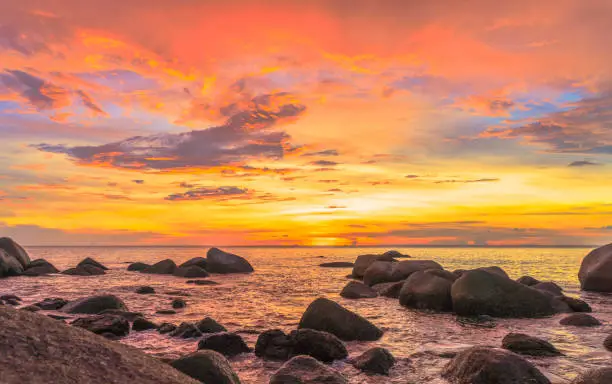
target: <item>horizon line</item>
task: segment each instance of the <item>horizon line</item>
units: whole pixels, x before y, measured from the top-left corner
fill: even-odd
[[[392,244],[370,245],[274,245],[202,245],[186,244],[170,245],[124,244],[60,244],[48,245],[41,244],[37,245],[22,245],[25,247],[45,247],[49,248],[54,247],[107,247],[126,248],[130,247],[137,248],[211,248],[215,247],[220,248],[314,248],[348,248],[352,249],[363,248],[596,248],[602,245],[576,245],[568,244],[564,245],[552,244],[545,245],[537,244],[513,245],[476,245],[454,244],[447,245],[429,244]]]

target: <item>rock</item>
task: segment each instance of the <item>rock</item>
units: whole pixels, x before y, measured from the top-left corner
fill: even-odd
[[[612,383],[612,367],[602,367],[604,368],[593,369],[586,372],[576,378],[571,384],[607,384]]]
[[[540,281],[530,276],[523,276],[516,280],[516,281],[521,284],[529,286],[533,286],[539,283],[540,283]]]
[[[442,373],[442,376],[454,384],[522,384],[526,383],[533,384],[550,384],[550,382],[533,364],[516,354],[502,349],[476,346],[463,351],[459,353],[447,364]]]
[[[70,317],[66,316],[59,315],[53,314],[47,314],[46,316],[55,320],[60,320],[58,321],[66,322],[64,321],[70,319]]]
[[[537,317],[553,315],[556,311],[548,294],[516,282],[508,278],[481,270],[473,270],[465,273],[453,283],[451,290],[452,303],[455,313],[461,316],[488,315],[498,317]]]
[[[322,362],[330,362],[343,359],[347,357],[348,353],[342,341],[335,336],[329,333],[310,329],[299,329],[290,333],[289,337],[292,341],[292,348],[290,354],[291,356],[302,355],[308,355]]]
[[[172,332],[177,329],[176,325],[169,323],[165,322],[167,323],[162,323],[157,329],[160,334],[164,334]]]
[[[196,327],[203,333],[213,333],[226,332],[227,330],[226,328],[217,322],[213,319],[209,317],[206,317],[198,322],[197,324],[196,322]]]
[[[393,355],[385,348],[376,347],[368,350],[353,360],[352,363],[355,368],[368,373],[384,375],[388,375],[389,371],[396,361]]]
[[[209,280],[187,280],[186,282],[187,284],[202,285],[220,285],[217,282]]]
[[[534,288],[539,290],[546,291],[554,295],[555,296],[562,296],[563,294],[563,290],[560,286],[553,282],[541,282],[537,284],[532,286]]]
[[[586,327],[599,326],[603,324],[591,315],[584,313],[576,313],[569,315],[559,321],[561,325],[572,326]]]
[[[141,317],[134,319],[132,326],[132,330],[135,331],[143,331],[147,330],[156,329],[158,328],[158,325],[142,317]]]
[[[223,251],[217,248],[210,248],[207,253],[207,268],[208,272],[225,274],[230,273],[249,273],[255,271],[251,265],[247,260],[237,255]]]
[[[584,301],[583,300],[567,296],[562,296],[560,299],[566,303],[574,312],[592,312],[592,310],[589,304]]]
[[[431,260],[404,260],[399,262],[394,266],[391,278],[392,279],[388,281],[398,281],[405,280],[413,273],[419,271],[431,270],[434,269],[443,270],[442,266],[436,262]]]
[[[144,316],[142,313],[138,312],[133,312],[115,309],[108,309],[100,312],[99,314],[103,314],[114,315],[122,317],[129,321],[133,321],[139,318]]]
[[[190,293],[178,290],[173,290],[175,291],[169,291],[163,292],[167,295],[179,296],[186,297],[190,297],[191,295]]]
[[[68,301],[61,298],[46,298],[42,301],[34,304],[34,306],[36,306],[43,310],[58,310],[65,306],[68,302]]]
[[[31,312],[37,312],[41,310],[42,309],[34,305],[30,305],[21,308],[19,309]]]
[[[183,322],[174,330],[170,332],[170,336],[174,337],[185,338],[183,339],[192,338],[197,338],[203,335],[193,323]]]
[[[77,264],[77,268],[80,267],[87,266],[91,266],[104,270],[110,269],[95,260],[89,257],[88,257],[83,260]]]
[[[609,244],[591,251],[583,260],[578,275],[581,284],[581,288],[586,291],[612,292],[612,244]]]
[[[474,269],[474,270],[479,271],[483,271],[495,274],[499,276],[504,277],[509,279],[509,277],[505,271],[501,268],[497,266],[492,266],[488,267],[482,267]]]
[[[300,321],[299,328],[308,328],[331,333],[343,340],[349,341],[353,340],[372,341],[379,339],[383,333],[380,329],[364,318],[344,308],[335,302],[325,298],[318,298],[310,304],[302,316]]]
[[[246,353],[251,351],[242,338],[242,337],[234,333],[222,332],[223,333],[207,334],[198,342],[198,350],[206,349],[218,352],[228,357],[232,357],[242,353]]]
[[[178,267],[180,268],[184,268],[192,266],[196,266],[201,268],[205,270],[207,269],[207,262],[206,258],[200,257],[195,257],[183,263]]]
[[[410,276],[405,282],[399,294],[399,301],[401,305],[412,308],[439,311],[452,311],[451,287],[454,281],[425,271],[417,271]]]
[[[556,349],[552,344],[545,340],[524,334],[518,333],[509,333],[503,338],[502,343],[503,348],[522,355],[537,356],[560,356],[564,355]]]
[[[141,286],[135,290],[135,293],[140,294],[153,294],[155,293],[155,289],[153,287],[147,286]]]
[[[101,275],[105,274],[105,270],[90,264],[85,264],[61,272],[62,274],[76,276],[94,276]]]
[[[172,308],[177,309],[181,309],[186,307],[187,305],[186,301],[180,298],[174,298],[171,304]]]
[[[380,297],[381,296],[392,298],[399,298],[400,291],[404,284],[404,281],[400,281],[398,282],[381,283],[372,286],[372,289],[378,293]]]
[[[116,309],[124,311],[128,311],[124,302],[116,296],[112,295],[99,295],[97,296],[92,296],[83,298],[70,302],[61,308],[61,311],[67,313],[96,314],[108,309]]]
[[[396,262],[380,261],[375,261],[367,268],[363,276],[363,281],[365,285],[371,286],[376,284],[388,282],[392,281],[392,275]]]
[[[340,294],[340,296],[346,298],[350,299],[373,298],[377,297],[378,293],[374,290],[368,286],[360,282],[354,281],[350,281],[343,289]]]
[[[0,250],[3,250],[9,258],[16,260],[21,266],[22,270],[27,268],[31,261],[29,256],[25,249],[16,242],[10,238],[6,237],[2,237],[0,240]]]
[[[612,334],[606,337],[603,344],[605,348],[606,349],[612,352]]]
[[[350,268],[354,267],[354,263],[348,262],[329,262],[327,263],[323,263],[319,265],[320,267],[327,268]]]
[[[192,265],[185,267],[179,267],[174,271],[173,275],[178,277],[193,278],[204,278],[209,276],[209,273],[207,271],[196,265]]]
[[[375,255],[370,254],[366,255],[362,255],[358,256],[354,264],[352,275],[356,278],[361,278],[364,276],[365,272],[371,264],[377,261],[395,261],[393,257],[389,256],[381,255]]]
[[[411,258],[411,256],[404,254],[403,254],[396,250],[391,250],[384,252],[382,255],[386,257],[401,258]]]
[[[468,271],[469,270],[462,269],[458,269],[451,272],[458,278],[461,277],[464,273]]]
[[[198,384],[196,381],[174,369],[170,369],[165,363],[132,347],[107,340],[77,327],[71,327],[61,322],[40,314],[3,307],[0,311],[0,338],[5,347],[0,348],[0,360],[8,369],[2,369],[2,384],[45,383],[72,383],[105,384],[135,383],[142,384]]]
[[[175,263],[171,259],[167,259],[159,262],[145,269],[141,270],[142,273],[151,274],[173,274],[177,267]]]
[[[2,294],[4,295],[0,295],[0,300],[9,301],[14,301],[19,302],[23,300],[19,297],[13,294]]]
[[[4,250],[0,248],[0,277],[18,276],[22,274],[25,270],[23,266],[19,261],[19,260],[11,256]]]
[[[27,276],[38,276],[50,274],[55,273],[59,273],[58,269],[50,263],[44,259],[36,259],[30,263],[26,269],[23,274]]]
[[[163,309],[161,310],[156,311],[156,314],[169,315],[173,315],[177,313],[175,310]]]
[[[172,367],[201,382],[207,384],[240,384],[240,381],[227,359],[223,355],[211,350],[203,350],[188,355],[178,359],[170,363]]]
[[[74,326],[86,329],[94,333],[99,334],[109,333],[120,337],[128,334],[130,330],[130,324],[126,319],[120,316],[112,315],[95,315],[89,317],[79,318],[71,323]]]
[[[281,360],[283,361],[289,359],[293,348],[293,340],[290,336],[285,334],[282,330],[276,329],[266,331],[260,334],[255,345],[255,354],[257,357],[274,360]]]
[[[20,305],[20,302],[14,299],[10,299],[4,299],[4,301],[5,303],[13,306],[17,306]]]
[[[151,265],[144,263],[140,262],[137,262],[130,264],[127,268],[128,271],[142,271],[150,267],[151,267]]]
[[[337,371],[321,363],[315,359],[309,356],[296,356],[284,364],[271,378],[269,384],[348,384],[348,381]]]

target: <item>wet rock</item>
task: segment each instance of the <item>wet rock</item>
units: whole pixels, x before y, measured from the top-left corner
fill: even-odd
[[[254,271],[254,270],[250,263],[244,258],[234,254],[223,251],[217,248],[210,248],[207,253],[207,270],[212,273],[218,273],[222,274],[233,273],[249,273]]]
[[[556,312],[549,294],[523,285],[501,275],[480,270],[473,270],[465,273],[452,284],[451,293],[454,312],[461,316],[487,315],[499,317],[538,317],[552,315]]]
[[[139,317],[134,320],[132,326],[132,330],[135,331],[143,331],[147,330],[156,329],[158,328],[158,325],[148,320],[143,317]]]
[[[592,312],[592,310],[589,304],[583,300],[567,296],[562,296],[561,299],[563,301],[575,312]]]
[[[134,262],[136,263],[131,263],[127,268],[128,271],[142,271],[152,266],[149,264],[144,263],[140,262]]]
[[[410,275],[410,276],[405,282],[399,294],[399,301],[401,305],[411,308],[439,311],[452,311],[451,288],[453,281],[448,278],[441,277],[433,273],[428,273],[425,271],[418,271]]]
[[[207,271],[196,265],[192,265],[185,267],[179,267],[174,271],[173,275],[178,277],[193,278],[204,278],[209,276],[209,273]]]
[[[561,356],[562,354],[552,344],[545,340],[524,334],[518,333],[509,333],[503,338],[502,343],[503,348],[522,355],[537,356]]]
[[[19,297],[13,294],[5,294],[0,296],[0,300],[9,301],[14,301],[19,302],[23,300]]]
[[[329,262],[327,263],[323,263],[319,265],[320,267],[327,268],[350,268],[354,267],[354,263],[348,262]]]
[[[300,321],[299,328],[308,328],[331,333],[343,340],[349,341],[353,340],[370,341],[379,339],[383,333],[379,328],[364,318],[355,313],[351,312],[335,302],[325,298],[318,298],[310,304],[302,316]]]
[[[242,337],[234,333],[222,332],[223,333],[208,334],[203,336],[203,337],[198,344],[198,350],[206,349],[209,350],[213,350],[222,354],[227,357],[232,357],[242,353],[246,353],[251,351],[242,338]]]
[[[151,274],[173,274],[177,267],[175,263],[171,259],[166,259],[154,264],[151,266],[141,271],[142,273]]]
[[[607,384],[612,383],[612,367],[604,367],[602,368],[594,369],[586,372],[576,378],[571,384]]]
[[[61,308],[61,311],[67,313],[96,314],[108,309],[116,309],[124,311],[128,311],[125,304],[121,299],[114,295],[99,295],[97,296],[92,296],[83,298],[70,302]]]
[[[560,286],[553,282],[541,282],[537,284],[532,286],[534,288],[539,290],[546,291],[554,295],[555,296],[562,296],[563,294],[563,290]]]
[[[434,269],[443,270],[442,266],[436,262],[431,260],[404,260],[399,262],[394,266],[391,278],[392,279],[388,281],[398,281],[405,280],[412,274],[418,271],[432,270]]]
[[[559,321],[561,325],[571,326],[588,327],[599,326],[603,324],[599,320],[588,314],[584,313],[575,313],[570,315],[569,315]]]
[[[284,364],[271,378],[269,384],[348,384],[348,380],[342,376],[339,372],[329,367],[309,356],[296,356]]]
[[[406,254],[403,254],[396,250],[391,250],[384,252],[382,255],[386,257],[401,258],[411,258],[411,256]]]
[[[174,298],[171,304],[172,308],[177,309],[181,309],[186,307],[187,305],[186,301],[180,298]]]
[[[385,348],[376,347],[368,350],[353,360],[352,364],[355,368],[368,373],[384,375],[388,375],[390,370],[396,361],[393,355]]]
[[[289,359],[293,346],[293,340],[290,336],[285,334],[282,330],[276,329],[266,331],[260,334],[255,345],[255,354],[257,357],[274,360],[279,360],[283,361]]]
[[[370,265],[377,261],[394,261],[394,258],[392,256],[378,255],[369,254],[367,255],[362,255],[358,256],[354,264],[352,275],[356,278],[362,278]]]
[[[36,259],[31,262],[26,269],[23,274],[27,276],[38,276],[56,273],[60,273],[58,269],[50,263],[44,259]]]
[[[22,274],[25,270],[23,265],[19,261],[19,260],[11,256],[4,250],[0,248],[0,277],[18,276]]]
[[[457,269],[451,272],[458,278],[461,277],[464,273],[468,271],[469,270],[461,269]]]
[[[18,272],[18,274],[22,273],[27,268],[31,261],[29,256],[25,249],[12,239],[7,237],[2,237],[0,240],[0,251],[0,277],[8,276],[12,276],[11,272]],[[10,274],[6,274],[7,271]]]
[[[110,269],[95,260],[89,257],[88,257],[83,260],[77,264],[77,268],[80,267],[87,266],[91,266],[104,270]]]
[[[368,286],[360,282],[355,281],[351,281],[344,287],[339,296],[346,298],[351,299],[374,298],[378,296],[377,292]]]
[[[240,384],[240,381],[227,359],[223,355],[211,350],[203,350],[188,355],[171,362],[170,365],[179,371],[203,383],[218,384]]]
[[[348,353],[342,341],[335,336],[329,333],[310,329],[299,329],[290,333],[289,337],[292,341],[292,348],[290,354],[291,356],[302,355],[308,355],[322,362],[330,362],[343,359],[347,357]]]
[[[380,296],[392,298],[399,298],[400,292],[404,284],[404,281],[400,281],[398,282],[381,283],[372,286],[372,289],[377,292]]]
[[[109,309],[102,311],[98,314],[106,314],[120,316],[124,318],[129,321],[133,321],[136,319],[144,316],[142,313],[138,312],[133,312],[115,309]]]
[[[46,298],[42,301],[34,304],[34,306],[36,306],[43,310],[58,310],[64,307],[68,302],[67,300],[60,298]]]
[[[163,334],[170,333],[177,329],[177,326],[173,324],[169,323],[165,322],[167,323],[162,323],[157,329],[160,334]]]
[[[120,316],[112,315],[95,315],[89,317],[79,318],[71,323],[74,326],[86,329],[94,333],[101,334],[109,333],[120,337],[128,334],[130,330],[130,324],[126,319]]]
[[[169,315],[173,315],[177,313],[175,310],[163,309],[156,311],[156,314]]]
[[[138,287],[135,291],[135,293],[140,294],[153,294],[155,293],[155,289],[153,287],[147,286],[140,286],[142,287]]]
[[[196,322],[196,327],[203,333],[213,333],[226,332],[227,330],[226,328],[213,319],[209,317],[206,317],[198,322],[197,324]]]
[[[533,286],[539,283],[540,283],[540,281],[530,276],[525,275],[527,276],[523,276],[516,280],[519,283],[528,286]]]
[[[4,299],[5,304],[11,305],[12,306],[16,306],[20,305],[20,302],[18,300],[12,299]]]
[[[185,338],[183,339],[192,338],[197,338],[203,335],[196,326],[192,323],[187,322],[183,322],[174,330],[170,332],[170,336],[174,337]]]
[[[389,282],[393,281],[392,276],[396,262],[380,261],[375,261],[368,267],[363,276],[363,280],[364,284],[370,286],[381,283]]]
[[[207,269],[207,262],[206,258],[200,257],[195,257],[183,263],[178,267],[180,268],[184,268],[192,266],[196,266],[201,268],[205,270]]]
[[[209,280],[187,280],[186,282],[187,284],[202,285],[220,285],[217,282]]]
[[[457,354],[447,365],[442,372],[442,376],[454,384],[489,384],[494,383],[521,384],[525,383],[536,384],[550,384],[550,382],[533,364],[516,354],[502,349],[476,346],[468,349]]]
[[[603,343],[603,345],[605,348],[607,350],[612,352],[612,334],[606,337]]]
[[[105,270],[93,265],[85,264],[76,267],[65,270],[60,274],[75,276],[96,276],[105,274]]]
[[[37,312],[41,310],[42,309],[34,305],[30,305],[21,308],[19,309],[31,312]]]
[[[474,269],[476,271],[483,271],[495,274],[502,277],[509,278],[508,274],[501,268],[497,266],[490,266],[488,267],[482,267]]]
[[[609,244],[591,251],[583,260],[578,275],[581,284],[581,288],[586,291],[608,292],[612,292],[612,244]]]

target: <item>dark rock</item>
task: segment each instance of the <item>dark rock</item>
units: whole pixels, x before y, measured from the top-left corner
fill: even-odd
[[[184,268],[192,266],[196,266],[201,268],[205,270],[207,269],[207,262],[206,258],[200,257],[195,257],[183,263],[178,267],[180,268]]]
[[[140,262],[137,262],[130,264],[127,268],[128,271],[142,271],[150,267],[151,267],[151,265],[144,263]]]
[[[98,314],[106,314],[120,316],[124,318],[129,321],[133,321],[139,318],[144,316],[142,313],[138,312],[133,312],[115,309],[109,309],[102,311]]]
[[[282,331],[278,329],[266,331],[260,334],[257,340],[255,348],[255,354],[257,357],[274,360],[281,360],[283,361],[289,359],[293,348],[293,339]]]
[[[156,329],[158,328],[158,325],[142,317],[141,317],[134,319],[132,326],[132,330],[135,331],[143,331],[147,330]]]
[[[196,265],[192,265],[190,266],[177,268],[172,275],[179,277],[192,278],[204,278],[209,276],[209,273],[207,271]]]
[[[379,339],[383,333],[380,329],[364,318],[348,310],[336,303],[326,298],[318,298],[310,304],[302,316],[300,321],[299,328],[308,328],[331,333],[343,340],[349,341],[353,340],[372,341]]]
[[[174,330],[170,332],[170,336],[174,337],[185,338],[183,339],[192,338],[197,338],[203,335],[193,323],[183,322]]]
[[[19,309],[31,312],[37,312],[41,310],[42,309],[34,305],[30,305],[21,308]]]
[[[61,272],[62,274],[76,276],[94,276],[101,275],[105,274],[105,270],[104,270],[93,265],[85,264]]]
[[[362,255],[358,256],[354,264],[352,275],[356,278],[361,278],[364,276],[365,272],[371,264],[377,261],[394,261],[394,258],[390,256],[369,254],[367,255]]]
[[[369,266],[365,272],[363,277],[363,281],[366,285],[371,286],[376,284],[394,281],[392,278],[395,263],[397,262],[379,261],[375,261]]]
[[[210,248],[207,253],[207,268],[208,272],[225,274],[230,273],[249,273],[255,271],[251,265],[247,260],[237,255],[223,251],[217,248]]]
[[[560,286],[553,282],[541,282],[531,287],[539,290],[546,291],[554,295],[555,296],[562,296],[563,294],[563,290]]]
[[[104,270],[110,269],[95,260],[89,257],[88,257],[83,260],[77,264],[77,269],[78,267],[87,266],[91,266]]]
[[[405,282],[400,292],[399,301],[401,305],[412,308],[439,311],[452,311],[451,288],[453,281],[435,274],[424,271],[418,271],[410,275],[410,276]]]
[[[432,270],[434,269],[443,270],[442,266],[436,262],[431,260],[404,260],[399,262],[394,266],[390,282],[391,281],[398,281],[405,280],[413,273],[419,271]]]
[[[126,336],[130,330],[130,324],[126,319],[120,316],[112,315],[95,315],[89,317],[79,318],[71,323],[74,326],[86,329],[94,333],[99,334],[110,333],[117,336]]]
[[[223,333],[208,334],[203,336],[203,337],[198,344],[198,350],[206,349],[218,352],[228,357],[232,357],[242,353],[246,353],[251,351],[242,338],[242,337],[234,333],[222,332]]]
[[[170,333],[177,329],[177,326],[173,324],[169,323],[162,323],[157,329],[160,334],[163,334]]]
[[[145,269],[141,270],[142,273],[151,274],[173,274],[177,267],[175,263],[171,259],[167,259],[159,262]]]
[[[8,305],[16,306],[20,305],[20,302],[14,299],[6,299],[4,300],[5,304],[10,304]]]
[[[61,312],[70,313],[96,314],[108,309],[116,309],[124,311],[128,311],[124,302],[116,296],[112,295],[99,295],[97,296],[93,296],[87,297],[70,302],[61,308]]]
[[[561,299],[563,301],[575,312],[592,312],[592,310],[589,304],[583,300],[567,296],[562,296]]]
[[[191,295],[190,293],[182,291],[176,290],[174,291],[169,291],[163,292],[168,295],[187,297],[190,297]]]
[[[591,251],[583,260],[578,275],[581,284],[581,288],[586,291],[612,292],[612,243]]]
[[[340,294],[340,296],[346,298],[350,299],[373,298],[377,297],[378,293],[374,290],[368,286],[360,282],[354,281],[350,281],[343,289]]]
[[[400,292],[404,284],[404,281],[400,281],[398,282],[381,283],[372,286],[372,289],[376,291],[380,296],[392,298],[399,298]]]
[[[188,355],[178,359],[170,363],[172,367],[201,382],[207,384],[240,384],[240,381],[227,359],[223,355],[211,350],[203,350]]]
[[[19,297],[13,294],[5,294],[0,296],[0,300],[9,301],[16,301],[18,302],[23,300]]]
[[[47,314],[46,316],[55,320],[60,320],[58,321],[66,322],[64,321],[70,319],[70,317],[66,316],[59,315],[53,314]]]
[[[518,333],[509,333],[503,338],[502,343],[503,348],[519,354],[533,356],[561,356],[562,354],[552,344],[545,340],[524,334]]]
[[[198,322],[197,324],[196,322],[196,327],[203,333],[213,333],[226,332],[227,330],[226,328],[217,322],[213,319],[209,317],[206,317]]]
[[[464,273],[468,271],[469,270],[461,269],[457,269],[452,272],[457,278],[461,277]]]
[[[401,258],[411,258],[411,256],[409,255],[403,254],[396,250],[391,250],[384,252],[382,255],[386,257]]]
[[[603,344],[605,348],[606,349],[612,352],[612,334],[606,337]]]
[[[3,250],[9,258],[17,261],[21,266],[22,270],[27,268],[31,261],[29,256],[25,249],[16,242],[10,238],[6,237],[2,237],[0,240],[0,250]],[[0,270],[2,269],[2,265],[0,260]],[[0,273],[0,277],[2,276]]]
[[[523,276],[516,280],[517,282],[527,286],[533,286],[539,283],[540,283],[540,281],[530,276],[526,276],[528,275],[524,276]]]
[[[607,384],[612,383],[612,367],[604,367],[590,370],[577,377],[571,384]]]
[[[482,270],[473,270],[465,273],[452,284],[451,293],[454,312],[461,316],[487,315],[499,317],[538,317],[551,315],[556,312],[549,294],[524,285],[494,273],[490,273]]]
[[[187,280],[186,282],[187,284],[202,285],[220,285],[217,282],[209,280]]]
[[[65,306],[68,302],[68,301],[61,298],[46,298],[42,301],[34,304],[34,306],[36,306],[44,310],[58,310]]]
[[[330,362],[343,359],[347,357],[348,353],[342,341],[335,336],[329,333],[310,329],[299,329],[293,332],[288,336],[292,341],[292,348],[290,354],[291,356],[304,355],[308,355],[323,362]]]
[[[60,273],[58,269],[50,263],[44,259],[36,259],[29,264],[27,268],[23,274],[27,276],[38,276],[56,273]]]
[[[459,277],[452,272],[446,270],[440,269],[428,269],[423,271],[424,273],[432,275],[443,278],[452,282],[456,281]]]
[[[138,287],[135,291],[135,293],[140,294],[153,294],[155,293],[155,289],[153,287],[147,286],[140,286],[142,287]]]
[[[4,250],[0,248],[0,277],[18,276],[22,274],[25,270],[23,265],[19,261],[19,260],[11,256]]]
[[[269,384],[348,384],[348,381],[337,371],[329,367],[315,359],[309,356],[296,356],[284,364],[271,378]]]
[[[483,271],[495,274],[502,277],[509,278],[508,274],[501,268],[497,266],[491,266],[489,267],[482,267],[474,269],[476,271]]]
[[[171,304],[172,308],[177,309],[181,309],[186,307],[187,305],[186,301],[180,298],[174,298]]]
[[[352,363],[355,368],[368,373],[384,375],[388,375],[390,370],[396,361],[393,355],[385,348],[376,347],[368,350],[364,353],[353,360]]]
[[[350,268],[354,267],[354,263],[348,262],[329,262],[327,263],[323,263],[319,265],[320,267],[329,268]]]
[[[459,353],[449,362],[442,372],[442,376],[454,384],[490,384],[494,383],[501,384],[550,384],[550,382],[533,364],[516,354],[502,349],[478,346],[470,348]]]
[[[156,311],[156,314],[169,315],[173,315],[177,313],[175,310],[163,309]]]
[[[559,321],[561,325],[572,326],[586,327],[599,326],[603,324],[599,320],[588,314],[584,313],[575,313],[570,315],[569,315]]]

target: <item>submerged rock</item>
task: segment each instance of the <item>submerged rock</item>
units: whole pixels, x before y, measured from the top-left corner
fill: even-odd
[[[38,307],[43,310],[58,310],[65,306],[68,302],[68,301],[61,298],[46,298],[42,301],[34,304],[34,306]]]
[[[435,273],[428,273],[428,271],[418,271],[410,275],[410,276],[404,283],[399,295],[399,300],[401,305],[412,308],[439,311],[448,311],[452,310],[451,288],[453,281],[450,277],[441,277]]]
[[[178,277],[193,278],[197,278],[199,277],[204,278],[209,276],[208,272],[202,268],[196,265],[192,265],[185,267],[179,267],[174,271],[173,275]]]
[[[147,330],[156,329],[158,328],[158,325],[149,320],[148,320],[143,317],[139,317],[134,320],[132,326],[132,330],[135,331],[143,331]]]
[[[327,268],[350,268],[354,267],[354,263],[348,262],[329,262],[327,263],[323,263],[319,265],[320,267]]]
[[[385,348],[376,347],[368,350],[353,360],[352,363],[355,368],[368,373],[384,375],[388,375],[389,371],[396,362],[394,356]]]
[[[165,259],[145,269],[141,270],[142,273],[151,274],[173,274],[177,267],[173,260]]]
[[[251,351],[242,338],[242,337],[234,333],[224,332],[206,335],[198,342],[198,350],[206,349],[218,352],[228,357],[232,357],[242,353],[246,353]]]
[[[200,332],[198,328],[192,323],[187,322],[183,322],[177,327],[174,330],[170,331],[170,336],[174,337],[185,338],[183,339],[192,338],[197,338],[202,336],[202,332]]]
[[[156,311],[157,314],[168,315],[173,315],[177,313],[175,310],[165,309],[161,309]]]
[[[155,289],[153,287],[147,286],[140,286],[142,287],[138,287],[135,291],[135,293],[140,294],[153,294],[155,293]]]
[[[202,350],[177,359],[170,363],[172,367],[201,382],[207,384],[240,384],[240,381],[227,359],[223,355],[211,350]]]
[[[186,301],[180,298],[174,298],[171,304],[172,308],[177,309],[181,309],[186,307],[187,305]]]
[[[125,304],[121,299],[114,295],[99,295],[97,296],[92,296],[83,298],[70,302],[61,308],[61,311],[67,313],[96,314],[108,309],[116,309],[124,311],[128,311]]]
[[[348,384],[347,379],[342,376],[339,372],[321,363],[315,359],[309,356],[296,356],[284,364],[271,378],[269,384]]]
[[[612,244],[609,244],[591,251],[583,260],[578,275],[581,284],[581,288],[586,291],[608,292],[612,292]]]
[[[196,322],[196,327],[203,333],[213,333],[226,332],[227,330],[226,328],[213,319],[209,317],[206,317],[198,322],[197,324]]]
[[[234,254],[223,251],[217,248],[210,248],[207,253],[207,269],[209,272],[222,274],[235,273],[249,273],[254,271],[254,270],[250,263],[244,258]]]
[[[577,377],[571,384],[607,384],[612,383],[612,367],[602,367],[604,368],[593,369],[586,372]]]
[[[131,263],[127,268],[128,271],[142,271],[152,266],[150,265],[145,263],[139,262],[134,262],[136,263]]]
[[[355,313],[351,312],[335,302],[325,298],[318,298],[310,304],[302,316],[300,321],[299,328],[308,328],[331,333],[343,340],[349,341],[353,340],[370,341],[378,340],[382,336],[383,332],[373,324],[364,318]]]
[[[353,267],[352,276],[356,278],[362,278],[370,265],[377,261],[394,261],[394,258],[392,256],[384,255],[375,255],[369,254],[367,255],[362,255],[358,256],[355,262]]]
[[[187,284],[202,285],[219,285],[219,283],[214,281],[208,280],[187,280],[186,282]]]
[[[373,298],[377,297],[378,293],[374,290],[368,286],[360,282],[354,281],[350,281],[343,289],[340,294],[340,296],[346,298],[350,299]]]
[[[575,313],[570,315],[569,315],[559,321],[561,325],[572,326],[586,327],[599,326],[603,324],[599,320],[588,314],[584,313]]]
[[[88,264],[84,264],[76,267],[68,269],[60,273],[65,275],[80,276],[96,276],[105,274],[105,270],[94,265]]]
[[[518,333],[510,333],[503,338],[502,343],[503,348],[519,354],[533,356],[561,356],[562,354],[552,344],[545,340],[524,334]]]
[[[164,334],[172,332],[177,329],[177,326],[173,324],[169,323],[165,322],[167,323],[162,323],[157,329],[160,334]]]
[[[89,317],[79,318],[71,323],[74,326],[86,329],[92,332],[100,335],[109,333],[120,337],[128,334],[130,330],[130,324],[126,319],[120,316],[112,315],[96,315]]]

